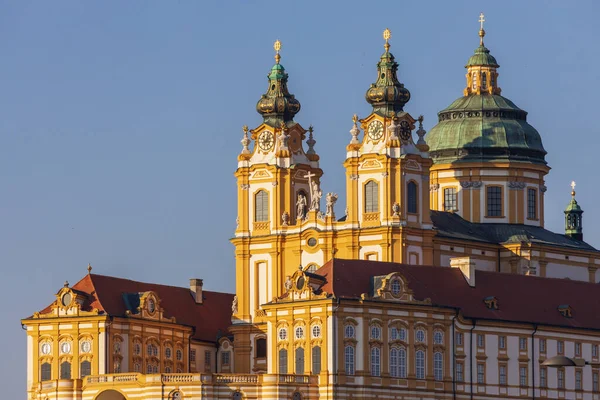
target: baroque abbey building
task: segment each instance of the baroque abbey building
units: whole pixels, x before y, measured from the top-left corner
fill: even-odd
[[[501,94],[498,63],[485,46],[482,14],[479,45],[467,62],[465,88],[461,96],[438,114],[438,124],[426,133],[419,118],[403,110],[412,95],[398,79],[398,64],[390,50],[390,30],[384,31],[384,52],[377,63],[377,75],[365,95],[373,111],[362,119],[355,115],[345,151],[346,205],[337,204],[338,195],[321,191],[319,159],[312,127],[306,129],[295,119],[301,104],[288,89],[288,75],[280,61],[280,42],[275,42],[275,64],[268,74],[268,87],[255,106],[263,121],[252,130],[245,126],[236,168],[238,207],[237,227],[234,234],[236,285],[234,294],[206,291],[202,279],[191,279],[189,288],[140,282],[88,272],[79,282],[59,288],[51,304],[21,321],[27,332],[27,396],[35,400],[212,399],[490,399],[499,398],[600,399],[600,322],[599,251],[583,241],[582,213],[573,189],[565,213],[565,233],[555,233],[544,228],[545,175],[550,171],[540,134],[527,120],[527,113]],[[559,355],[573,365],[547,365]]]

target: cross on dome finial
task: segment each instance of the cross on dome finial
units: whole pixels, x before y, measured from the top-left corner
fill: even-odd
[[[576,183],[575,181],[572,181],[570,186],[571,186],[572,189],[571,194],[573,198],[575,195],[575,191]]]
[[[480,39],[480,45],[483,46],[483,38],[485,35],[485,31],[483,27],[485,21],[485,17],[483,12],[481,12],[479,17],[480,27],[479,33]]]
[[[279,52],[281,48],[281,43],[278,39],[274,42],[274,46],[273,46],[276,53],[275,58],[277,64],[279,64],[281,56],[280,56]]]
[[[385,41],[384,47],[387,53],[387,50],[388,52],[390,47],[389,40],[391,37],[391,31],[387,28],[386,28],[383,33],[383,37]]]

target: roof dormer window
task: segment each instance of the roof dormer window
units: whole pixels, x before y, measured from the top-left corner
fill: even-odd
[[[558,310],[564,318],[572,318],[572,311],[571,307],[567,304],[565,305],[560,305],[558,306]]]
[[[498,302],[497,298],[493,296],[489,296],[484,299],[484,302],[486,306],[488,309],[497,310],[499,309]]]

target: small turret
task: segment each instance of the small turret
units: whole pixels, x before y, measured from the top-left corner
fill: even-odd
[[[570,202],[564,212],[565,214],[565,235],[574,239],[581,241],[583,241],[582,222],[582,217],[583,211],[576,201],[575,196],[575,187],[576,185],[574,181],[571,184],[572,189],[571,194],[572,197]]]

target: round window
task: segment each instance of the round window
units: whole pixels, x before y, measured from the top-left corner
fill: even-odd
[[[314,325],[312,329],[312,334],[313,338],[320,338],[321,336],[321,327],[318,325]]]
[[[148,302],[148,312],[150,313],[154,313],[155,311],[155,303],[153,299],[149,299]]]
[[[60,347],[61,351],[61,352],[65,354],[70,353],[71,349],[71,345],[70,342],[63,342]]]
[[[373,326],[371,329],[371,338],[377,340],[381,338],[381,328],[377,326]]]
[[[436,331],[434,334],[434,343],[437,344],[442,344],[443,342],[443,333],[439,331]]]
[[[51,353],[51,344],[46,342],[41,345],[41,353],[45,355],[47,355]]]
[[[307,242],[310,247],[313,247],[317,245],[317,239],[313,237],[312,237],[308,239],[308,242]]]
[[[69,293],[65,293],[62,297],[62,303],[65,307],[71,304],[72,298],[72,297],[71,293],[67,292]]]
[[[285,328],[281,328],[278,335],[280,340],[286,340],[287,338],[287,330]]]
[[[345,337],[348,338],[354,338],[355,332],[355,330],[353,326],[351,325],[347,325],[345,328]]]
[[[417,342],[424,342],[425,340],[425,332],[422,330],[420,329],[416,331],[416,338]]]
[[[391,283],[391,291],[393,296],[399,296],[401,293],[401,287],[400,280],[398,279],[394,279]]]
[[[295,335],[296,339],[302,339],[304,336],[304,331],[302,327],[297,327],[295,330]]]
[[[302,276],[298,278],[296,282],[296,286],[298,290],[302,290],[304,288],[305,282],[305,278]]]
[[[91,342],[87,340],[82,342],[81,343],[81,352],[84,353],[89,353],[91,350]]]

